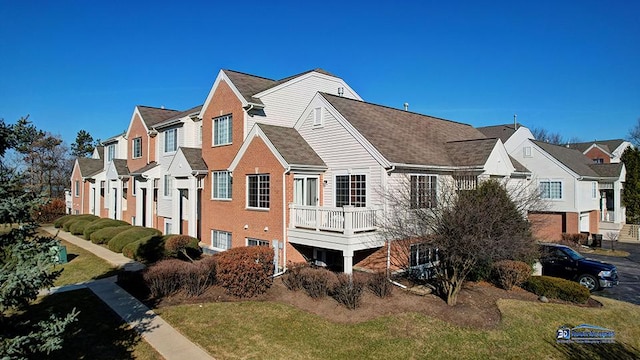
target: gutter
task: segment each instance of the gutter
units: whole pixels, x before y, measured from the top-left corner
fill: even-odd
[[[447,171],[456,171],[465,170],[480,171],[484,171],[484,166],[462,166],[464,167],[456,166],[449,166],[427,165],[410,164],[398,163],[393,163],[392,166],[393,169],[397,168],[416,169],[432,170]]]

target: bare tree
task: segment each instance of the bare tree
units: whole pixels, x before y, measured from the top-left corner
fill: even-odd
[[[606,237],[610,242],[611,249],[612,251],[615,250],[614,245],[615,242],[618,241],[619,237],[619,232],[611,231],[606,233]]]
[[[531,131],[536,140],[537,140],[553,144],[560,145],[566,144],[566,142],[561,134],[557,133],[551,132],[546,129],[537,127],[531,129]]]
[[[513,195],[506,185],[496,180],[487,180],[477,184],[471,182],[471,177],[454,177],[447,181],[443,175],[437,194],[432,187],[419,187],[412,178],[404,191],[392,192],[387,200],[388,208],[382,231],[388,241],[389,248],[396,247],[404,248],[406,253],[411,244],[420,243],[438,250],[438,265],[433,268],[437,289],[451,307],[456,304],[459,291],[470,272],[480,264],[491,264],[497,260],[508,259],[532,261],[538,252],[526,216],[526,203],[538,197],[537,191],[523,191],[518,195]],[[401,266],[404,254],[400,251],[398,260],[390,256],[389,262],[397,260],[396,266]]]
[[[639,147],[640,145],[640,118],[638,118],[634,127],[630,129],[628,135],[628,139],[632,142],[634,146]]]

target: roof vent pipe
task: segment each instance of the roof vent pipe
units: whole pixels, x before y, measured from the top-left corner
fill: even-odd
[[[406,101],[404,104],[404,111],[408,111],[409,105],[408,101],[407,103]]]
[[[514,121],[514,130],[518,130],[517,125],[517,114],[515,114],[513,115]]]

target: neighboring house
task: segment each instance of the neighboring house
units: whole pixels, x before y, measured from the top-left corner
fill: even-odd
[[[620,139],[615,139],[613,140],[607,140],[569,144],[568,147],[575,149],[581,152],[589,158],[593,160],[593,162],[598,164],[621,163],[621,156],[628,147],[632,147],[632,144],[628,141]]]
[[[208,169],[208,176],[204,179],[202,195],[201,244],[207,250],[216,252],[239,246],[256,245],[276,247],[280,268],[284,267],[287,262],[297,262],[306,260],[286,240],[286,204],[283,197],[281,182],[286,181],[283,177],[282,166],[289,163],[285,160],[273,158],[262,144],[263,153],[254,153],[256,133],[264,144],[268,143],[264,128],[259,127],[249,136],[258,123],[291,128],[311,100],[318,91],[330,92],[351,98],[361,99],[343,80],[322,70],[313,70],[279,80],[273,80],[228,70],[220,70],[200,113],[202,121],[202,158]],[[241,156],[243,162],[236,160],[242,147],[248,147]],[[235,160],[236,173],[231,174],[230,167]],[[250,158],[252,166],[245,167],[245,161]],[[245,187],[251,191],[244,192]]]
[[[582,232],[599,233],[606,229],[620,229],[624,223],[625,215],[621,200],[621,192],[626,173],[623,164],[596,164],[579,151],[565,146],[560,146],[534,140],[530,131],[525,127],[519,125],[517,130],[511,125],[500,125],[478,129],[488,136],[501,132],[507,137],[505,145],[510,155],[532,172],[545,206],[542,210],[529,215],[537,237],[546,240],[559,240],[562,233],[577,233]]]
[[[91,177],[103,170],[103,160],[99,158],[76,158],[71,177],[70,201],[68,213],[73,214],[95,214],[97,209],[93,194],[95,192],[94,179]]]

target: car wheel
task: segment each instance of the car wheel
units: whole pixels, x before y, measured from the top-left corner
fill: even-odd
[[[586,287],[589,291],[593,291],[598,290],[599,286],[599,282],[598,281],[594,276],[588,274],[584,274],[579,277],[578,281],[581,285]]]

